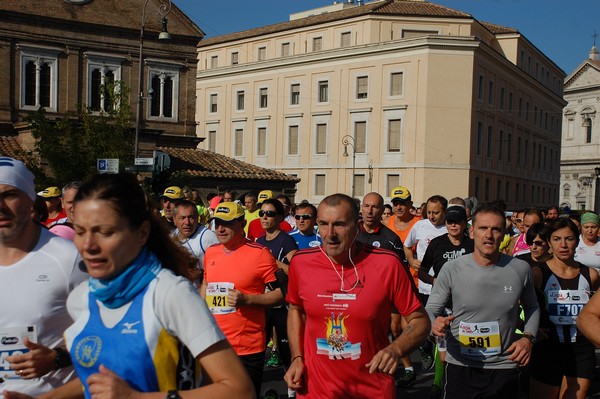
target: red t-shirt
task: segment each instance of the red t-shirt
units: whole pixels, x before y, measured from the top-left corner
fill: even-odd
[[[266,231],[263,229],[259,219],[255,219],[250,222],[248,227],[247,238],[252,241],[256,241],[257,239],[266,235]],[[281,231],[287,233],[293,230],[293,227],[289,223],[284,220],[280,223],[279,227]]]
[[[222,244],[217,244],[207,248],[204,257],[204,279],[207,284],[206,301],[219,326],[238,355],[245,355],[257,353],[266,350],[265,317],[265,310],[261,307],[244,306],[230,310],[222,299],[226,295],[227,289],[234,288],[246,294],[264,294],[267,283],[276,281],[275,272],[278,268],[275,260],[268,248],[246,240],[243,245],[231,252],[225,252]],[[218,293],[221,288],[222,292]]]
[[[306,370],[305,388],[297,392],[298,398],[391,398],[395,397],[395,384],[392,376],[381,373],[370,374],[366,366],[377,352],[389,345],[388,335],[392,302],[402,315],[410,314],[420,307],[420,303],[398,256],[391,251],[370,247],[364,248],[354,260],[359,279],[357,284],[355,269],[351,263],[341,266],[332,263],[319,247],[299,251],[293,257],[290,265],[287,301],[303,309],[306,315],[303,348]],[[342,272],[344,277],[344,291],[340,290]]]
[[[53,218],[47,218],[44,224],[49,227],[53,224],[59,220],[67,217],[65,210],[61,210],[57,216]]]

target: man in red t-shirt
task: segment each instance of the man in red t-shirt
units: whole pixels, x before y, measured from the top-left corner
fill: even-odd
[[[207,248],[204,257],[204,278],[200,291],[219,326],[240,358],[252,380],[259,398],[263,371],[264,355],[266,347],[265,318],[265,309],[283,303],[283,294],[277,283],[275,272],[279,269],[269,249],[246,239],[244,231],[245,213],[241,205],[234,202],[223,202],[216,207],[212,218],[215,222],[215,231],[219,243]],[[270,291],[265,293],[267,286]]]
[[[290,267],[287,300],[290,304],[288,320],[288,335],[292,356],[291,366],[285,376],[288,387],[297,390],[297,396],[307,398],[333,398],[362,397],[395,398],[394,374],[402,356],[409,353],[425,340],[430,330],[430,323],[397,254],[391,251],[364,245],[357,241],[359,210],[352,198],[342,194],[335,194],[325,198],[318,207],[318,227],[323,240],[323,246],[300,251],[293,256]],[[408,326],[398,338],[390,344],[388,336],[392,303],[406,319]]]

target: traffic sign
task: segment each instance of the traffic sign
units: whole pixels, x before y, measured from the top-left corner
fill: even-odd
[[[110,173],[117,174],[119,171],[119,159],[97,159],[97,169],[99,173]]]
[[[154,158],[135,158],[135,160],[134,164],[137,165],[154,165]]]

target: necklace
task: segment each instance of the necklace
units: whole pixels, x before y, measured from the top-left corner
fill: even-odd
[[[334,264],[332,260],[323,249],[320,245],[320,249],[329,261],[332,267],[340,279],[341,282],[340,291],[347,293],[353,291],[360,283],[360,281],[357,268],[351,257],[351,247],[348,252],[350,262],[353,266],[355,274],[356,280],[352,287],[348,289],[344,289],[344,275],[343,277],[344,268],[343,264],[341,265],[342,273],[340,274]]]

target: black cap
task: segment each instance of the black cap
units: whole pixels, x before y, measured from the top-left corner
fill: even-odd
[[[452,206],[447,209],[446,214],[446,221],[460,222],[465,221],[463,222],[467,222],[467,217],[465,209],[461,206]]]

